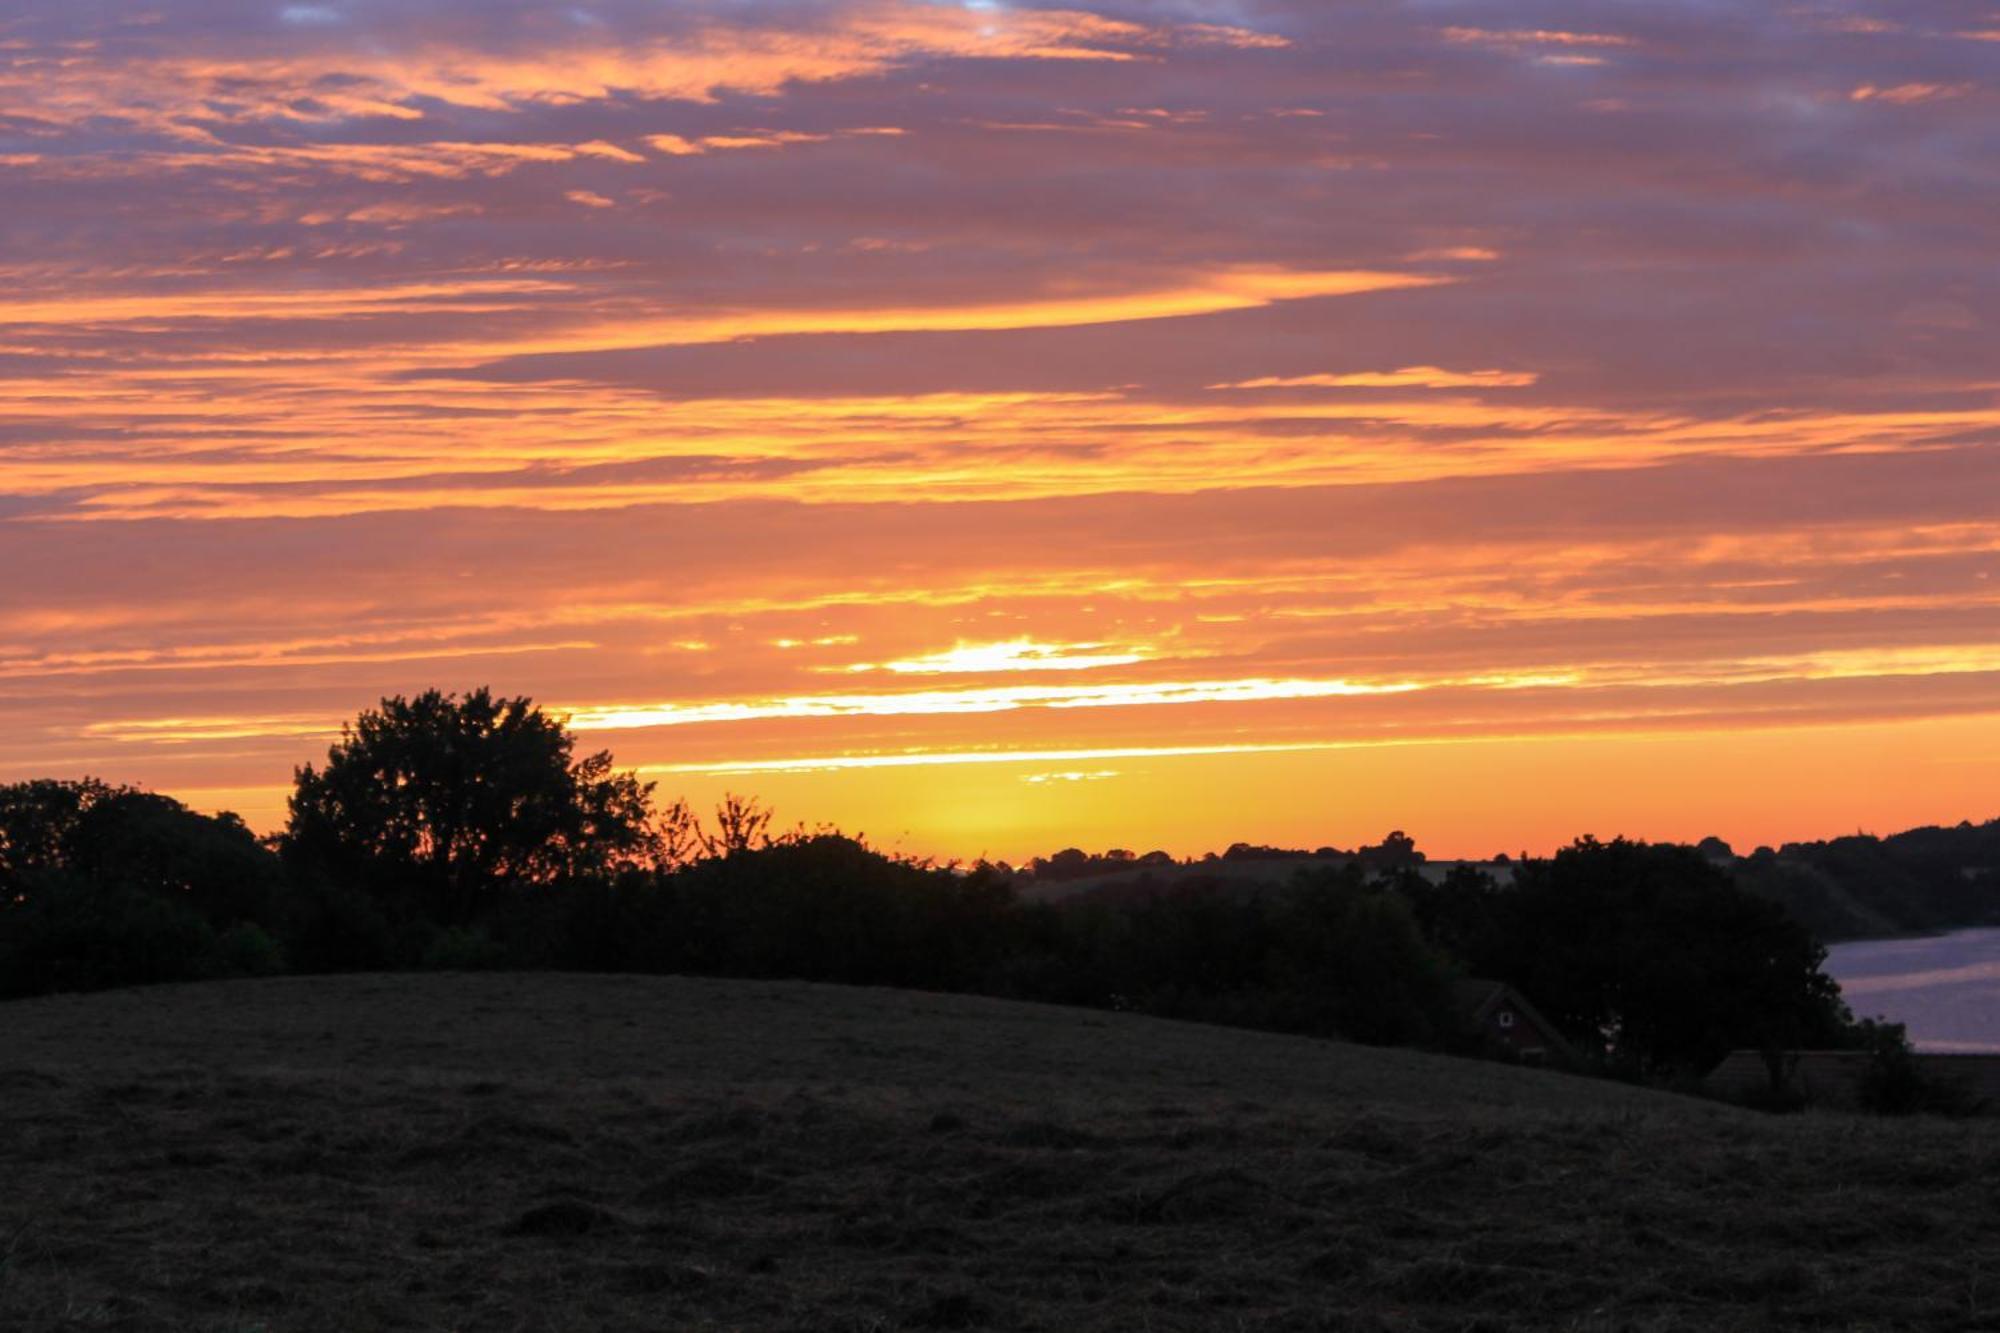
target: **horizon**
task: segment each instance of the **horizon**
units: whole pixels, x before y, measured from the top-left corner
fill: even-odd
[[[381,696],[487,685],[571,719],[578,741],[704,809],[730,791],[915,856],[1018,861],[1069,846],[1196,855],[1234,843],[1358,846],[1401,827],[1438,860],[1549,852],[1582,834],[1747,847],[1992,819],[2000,777],[2000,368],[2000,15],[1939,2],[1671,9],[1489,0],[1345,10],[1300,0],[738,0],[732,3],[173,0],[130,13],[28,0],[0,22],[0,568],[0,781],[93,774],[277,827],[293,772]]]
[[[1210,845],[1175,846],[1115,840],[1099,845],[1055,844],[1010,855],[911,847],[827,820],[778,809],[754,792],[718,792],[718,800],[737,796],[767,811],[776,833],[823,831],[864,840],[885,853],[965,867],[984,861],[1026,871],[1031,860],[1077,849],[1095,858],[1120,850],[1136,858],[1165,851],[1180,865],[1197,865],[1240,844],[1288,854],[1313,855],[1322,847],[1351,855],[1376,845],[1393,832],[1410,835],[1415,849],[1428,862],[1493,863],[1501,859],[1545,858],[1586,838],[1607,842],[1624,837],[1633,841],[1690,846],[1718,836],[1739,859],[1762,849],[1782,850],[1786,845],[1824,843],[1851,836],[1885,838],[1921,829],[1976,826],[2000,822],[2000,814],[1918,821],[1889,828],[1858,828],[1741,842],[1713,831],[1681,837],[1635,835],[1628,832],[1584,829],[1555,837],[1543,845],[1501,845],[1483,853],[1443,849],[1448,845],[1427,846],[1425,839],[1394,823],[1372,836],[1354,835],[1343,840],[1309,836],[1291,839],[1233,836]],[[284,831],[285,819],[248,819],[240,809],[182,801],[197,813],[238,815],[260,838],[274,838]],[[99,780],[179,800],[182,794],[91,775],[57,775],[59,780]],[[661,809],[676,798],[655,786],[651,799]],[[712,807],[693,806],[694,815],[705,821],[711,817]],[[619,765],[613,755],[613,770],[645,776],[643,771]],[[289,787],[279,794],[280,814],[290,791]],[[316,755],[309,762],[318,763],[326,756]],[[579,758],[588,749],[578,746]]]

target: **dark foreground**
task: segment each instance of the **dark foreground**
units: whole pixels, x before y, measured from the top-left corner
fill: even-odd
[[[780,984],[559,976],[292,978],[0,1005],[0,1328],[251,1329],[1325,1329],[2000,1328],[2000,1133],[1990,1124],[1902,1123],[1827,1117],[1773,1119],[1561,1076],[1166,1022],[972,999]]]

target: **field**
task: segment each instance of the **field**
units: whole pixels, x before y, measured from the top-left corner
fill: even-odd
[[[2000,1130],[1987,1124],[1771,1117],[1559,1075],[1116,1015],[972,999],[791,984],[625,977],[437,975],[283,979],[61,997],[0,1006],[0,1329],[1105,1329],[2000,1328]]]

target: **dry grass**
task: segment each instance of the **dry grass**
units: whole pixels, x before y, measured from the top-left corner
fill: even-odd
[[[1134,1018],[961,998],[786,984],[553,976],[294,978],[0,1005],[0,1328],[263,1329],[1329,1329],[2000,1328],[2000,1131],[1988,1124],[1891,1123],[1833,1117],[1776,1119],[1554,1075]]]

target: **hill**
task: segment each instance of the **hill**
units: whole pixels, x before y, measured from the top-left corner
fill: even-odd
[[[1863,834],[1759,848],[1741,857],[1719,838],[1704,838],[1694,849],[1750,892],[1777,903],[1822,940],[1843,941],[2000,924],[2000,818],[1986,823],[1917,827],[1884,837]],[[1380,845],[1347,852],[1329,847],[1312,851],[1238,845],[1223,853],[1178,862],[1158,851],[1138,860],[1118,851],[1095,857],[1073,848],[1033,862],[1011,880],[1024,902],[1131,904],[1195,886],[1244,898],[1286,886],[1303,874],[1358,864],[1369,874],[1413,873],[1436,885],[1455,872],[1481,873],[1502,887],[1514,882],[1518,862],[1433,860],[1416,851],[1413,841],[1398,830]]]
[[[1144,1018],[962,997],[781,983],[521,974],[289,978],[43,998],[0,1010],[0,1328],[701,1328],[1339,1328],[1990,1327],[1979,1266],[2000,1240],[2000,1197],[1982,1182],[2000,1154],[1990,1125],[1778,1118],[1563,1075]]]
[[[1760,848],[1747,857],[1733,857],[1725,845],[1715,844],[1719,859],[1747,889],[1782,903],[1792,915],[1827,940],[1846,940],[1995,924],[2000,918],[2000,819],[1981,824],[1966,822],[1950,827],[1919,827],[1881,838],[1860,834],[1813,842],[1788,843],[1777,849]]]

